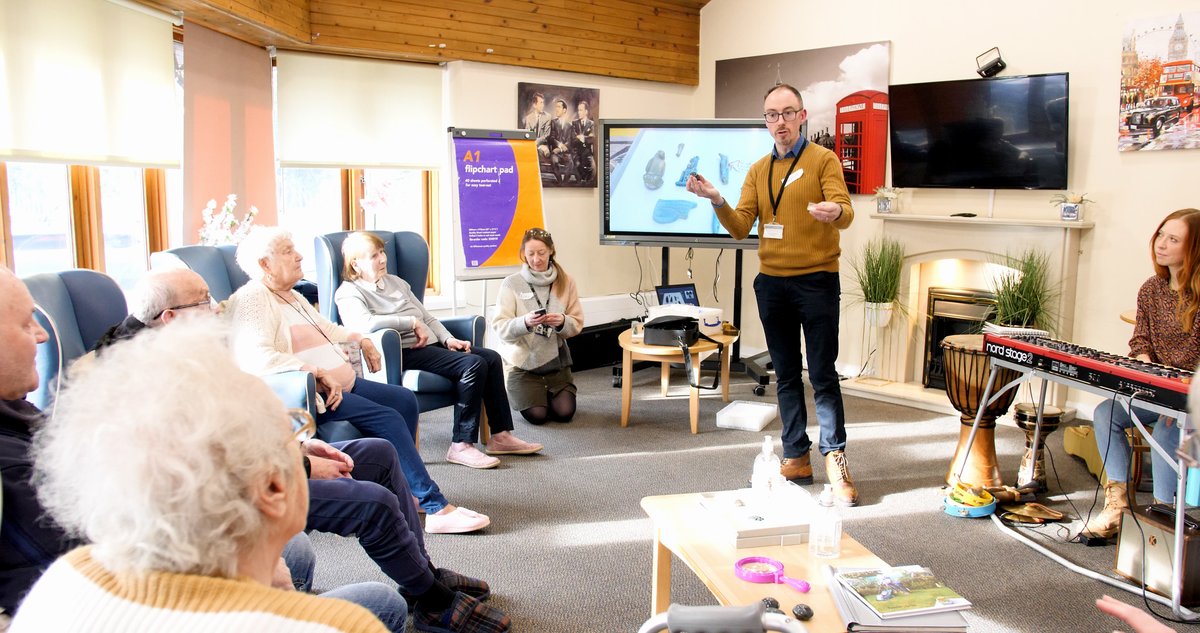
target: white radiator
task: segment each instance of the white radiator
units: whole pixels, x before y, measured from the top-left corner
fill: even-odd
[[[600,325],[626,319],[632,319],[639,318],[645,315],[645,308],[639,305],[629,293],[580,298],[580,302],[585,316],[585,326]],[[654,292],[641,292],[641,296],[645,306],[657,305],[657,300]]]

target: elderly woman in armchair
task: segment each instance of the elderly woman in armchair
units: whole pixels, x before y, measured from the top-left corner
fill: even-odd
[[[470,342],[457,339],[418,300],[405,280],[387,272],[387,257],[382,239],[370,232],[356,232],[343,241],[344,280],[336,292],[335,298],[343,323],[350,328],[364,333],[387,326],[402,331],[402,364],[403,368],[428,371],[453,381],[457,387],[452,442],[447,454],[449,462],[480,469],[493,468],[500,463],[494,455],[526,455],[539,452],[544,445],[523,441],[515,436],[510,404],[506,392],[502,361],[498,353],[490,349],[472,346]],[[485,408],[492,432],[485,454],[474,447],[479,435],[480,415]]]
[[[316,421],[346,420],[366,436],[383,438],[395,446],[405,476],[426,515],[426,533],[462,533],[480,530],[491,523],[487,516],[450,504],[430,476],[414,443],[419,416],[415,397],[407,388],[360,379],[339,347],[339,342],[360,341],[365,362],[374,367],[380,355],[368,338],[328,321],[292,288],[302,277],[300,253],[296,251],[289,232],[276,227],[255,227],[239,245],[236,260],[251,279],[230,298],[227,310],[234,322],[234,352],[243,370],[262,375],[297,369],[314,372],[324,403]]]

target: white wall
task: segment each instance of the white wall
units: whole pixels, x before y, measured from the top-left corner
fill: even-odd
[[[469,62],[455,62],[448,65],[449,81],[447,122],[454,127],[477,129],[514,129],[518,117],[517,82],[527,82],[599,89],[599,113],[602,118],[697,118],[703,112],[694,97],[695,87]],[[575,275],[581,296],[634,292],[638,287],[638,264],[632,247],[599,246],[599,200],[597,188],[545,188],[543,196],[547,230],[552,233],[561,263],[568,273]],[[460,296],[465,296],[469,312],[479,312],[482,281],[460,284]],[[637,253],[652,260],[655,270],[659,268],[660,249],[638,248]],[[659,282],[646,276],[642,288],[651,288]],[[494,300],[497,283],[489,284],[488,301]],[[451,235],[448,226],[444,235]]]
[[[996,4],[871,0],[849,3],[799,3],[794,0],[713,0],[701,13],[701,84],[696,97],[712,108],[715,60],[881,40],[891,41],[891,80],[893,84],[975,77],[975,57],[992,46],[999,47],[1008,66],[1005,75],[1068,71],[1071,77],[1069,187],[1098,201],[1087,208],[1087,218],[1097,224],[1083,239],[1073,339],[1083,345],[1125,353],[1132,328],[1119,320],[1119,313],[1134,306],[1138,286],[1152,273],[1148,245],[1150,234],[1164,215],[1181,207],[1200,207],[1200,198],[1188,179],[1200,175],[1200,150],[1120,153],[1115,149],[1122,36],[1129,19],[1177,15],[1196,6],[1194,2],[1155,0],[1133,3],[1016,0]],[[905,209],[919,214],[986,209],[987,195],[984,191],[915,191]],[[1049,192],[997,192],[994,212],[997,217],[1057,218],[1055,209],[1048,204]],[[843,236],[843,252],[850,254],[881,229],[882,222],[866,217],[873,203],[869,197],[855,197],[857,220]],[[857,362],[861,327],[860,308],[843,299],[842,363]],[[1095,402],[1089,396],[1071,393],[1082,402]],[[1188,25],[1193,35],[1200,33],[1200,24]],[[1090,404],[1081,407],[1081,413],[1090,414]]]
[[[713,114],[715,60],[882,40],[891,41],[891,83],[975,78],[975,56],[996,45],[1008,64],[1007,75],[1068,71],[1071,75],[1069,187],[1098,201],[1087,208],[1087,218],[1098,225],[1083,237],[1074,340],[1082,345],[1124,352],[1132,329],[1117,316],[1133,307],[1138,286],[1151,273],[1147,242],[1160,217],[1180,207],[1200,207],[1200,198],[1188,178],[1200,175],[1200,150],[1118,153],[1115,146],[1122,34],[1128,19],[1176,15],[1195,6],[1181,0],[1148,0],[1137,3],[1097,3],[1086,0],[1035,1],[1016,0],[992,6],[924,0],[864,0],[854,3],[815,3],[792,0],[712,0],[701,13],[701,80],[698,88],[474,63],[452,63],[449,93],[451,126],[509,128],[516,119],[516,82],[526,81],[600,88],[602,117],[707,118]],[[631,292],[637,282],[637,263],[629,247],[598,246],[598,190],[547,189],[545,195],[548,229],[554,233],[564,265],[578,276],[582,295]],[[905,200],[907,212],[948,213],[958,210],[987,211],[987,192],[924,190]],[[710,299],[716,251],[696,251],[694,279],[705,303],[731,308],[732,252],[725,252],[720,264],[719,302]],[[996,217],[1057,218],[1047,192],[997,192],[993,211]],[[764,347],[749,283],[757,271],[757,258],[749,251],[744,272],[744,353]],[[872,199],[855,195],[858,220],[843,236],[843,250],[850,255],[881,229],[881,222],[868,218]],[[857,363],[861,324],[860,309],[844,297],[841,361]],[[672,281],[685,281],[684,249],[672,249]],[[659,249],[638,249],[657,267]]]

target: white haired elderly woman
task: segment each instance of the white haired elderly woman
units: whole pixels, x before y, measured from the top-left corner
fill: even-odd
[[[383,633],[385,627],[365,609],[347,602],[273,588],[272,577],[286,541],[305,527],[308,505],[307,486],[299,447],[286,409],[265,384],[238,369],[211,324],[191,323],[147,332],[112,349],[64,387],[53,414],[34,436],[34,481],[45,510],[69,535],[92,543],[61,556],[34,585],[13,622],[12,631],[148,631],[331,631]],[[129,385],[136,385],[142,395],[130,398]]]
[[[288,231],[275,227],[255,227],[240,244],[236,256],[239,264],[251,279],[230,298],[227,311],[235,322],[234,350],[242,369],[260,375],[296,370],[313,371],[324,398],[324,411],[318,415],[318,424],[327,420],[347,420],[366,436],[383,438],[395,446],[405,477],[426,515],[426,533],[461,533],[479,530],[490,524],[489,517],[449,503],[430,476],[414,443],[419,413],[415,396],[405,387],[359,379],[337,344],[347,341],[361,341],[364,358],[372,367],[380,361],[377,349],[360,334],[334,324],[317,312],[293,287],[302,278],[301,255],[296,249]]]

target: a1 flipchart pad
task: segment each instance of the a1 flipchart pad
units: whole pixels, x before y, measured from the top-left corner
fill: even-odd
[[[492,279],[505,277],[520,268],[518,253],[526,229],[544,226],[541,179],[535,137],[527,131],[502,131],[468,130],[450,128],[455,169],[455,202],[458,243],[456,278],[461,279]]]

